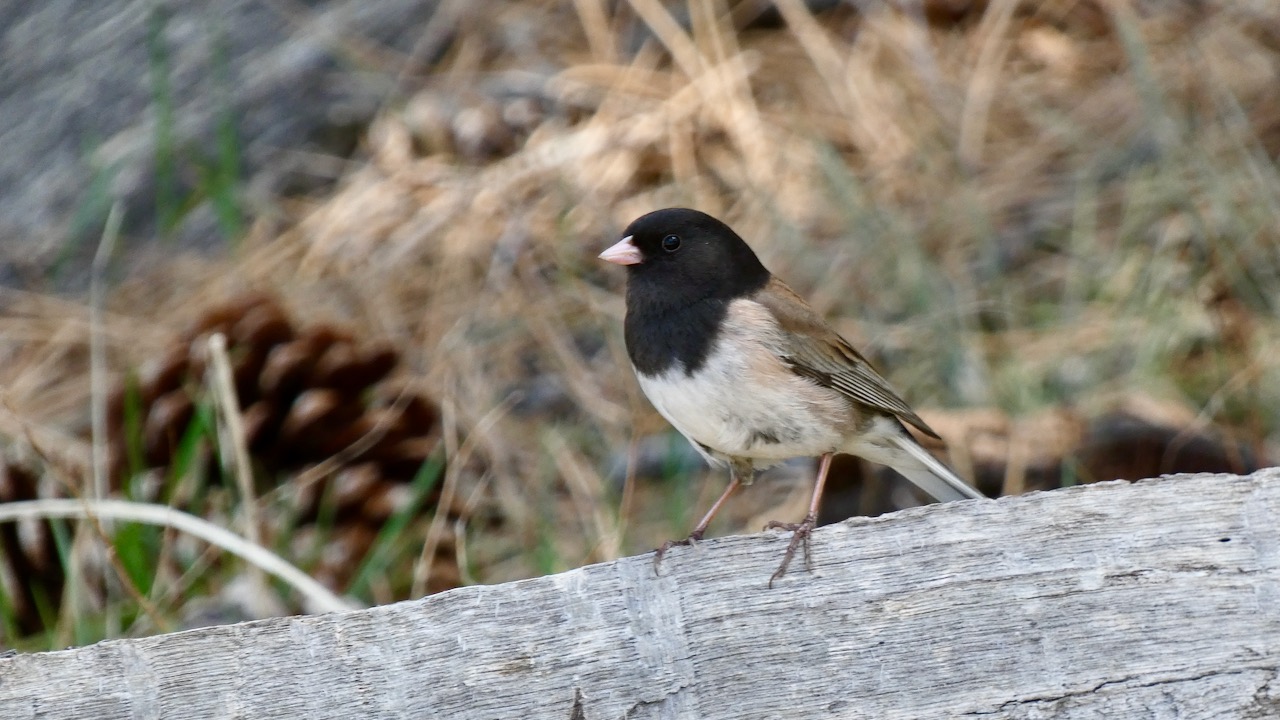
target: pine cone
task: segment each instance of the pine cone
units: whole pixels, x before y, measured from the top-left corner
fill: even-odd
[[[323,535],[328,541],[317,573],[337,589],[345,588],[386,521],[415,501],[411,483],[432,456],[441,457],[437,472],[443,477],[439,411],[433,401],[414,393],[397,393],[386,380],[400,362],[399,352],[384,343],[360,343],[350,331],[326,324],[303,327],[292,321],[279,303],[269,295],[253,293],[206,310],[170,350],[139,368],[132,392],[122,385],[112,393],[110,439],[116,488],[131,461],[147,468],[168,468],[201,404],[205,402],[206,342],[215,332],[225,335],[249,450],[260,482],[309,476],[305,471],[336,457],[339,466],[323,479],[297,491],[296,521],[300,527],[320,522],[333,523]],[[459,577],[450,540],[441,551],[432,576],[451,584],[432,582],[432,591],[455,586]],[[424,498],[416,498],[416,512],[428,518],[439,501],[440,480]],[[126,428],[130,404],[136,405],[136,428]],[[451,520],[462,515],[460,506],[447,509]],[[208,477],[222,477],[214,467]]]
[[[16,523],[0,523],[0,593],[10,608],[18,634],[25,636],[44,630],[44,618],[56,616],[65,582],[65,577],[49,521],[24,520]],[[0,460],[0,503],[34,500],[41,497],[39,478],[35,472],[5,460]]]

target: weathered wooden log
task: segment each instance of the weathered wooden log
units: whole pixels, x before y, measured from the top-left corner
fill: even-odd
[[[712,540],[670,552],[656,577],[651,554],[521,582],[462,588],[419,600],[343,614],[284,618],[0,659],[0,718],[397,718],[609,720],[648,718],[1251,718],[1280,717],[1280,470],[1268,469],[1247,477],[1224,475],[1177,476],[1137,483],[1109,483],[1017,497],[929,506],[822,528],[813,536],[813,573],[799,563],[773,590],[765,587],[789,539],[781,531]]]

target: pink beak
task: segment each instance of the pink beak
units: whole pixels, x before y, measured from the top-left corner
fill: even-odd
[[[632,236],[626,236],[617,243],[607,249],[598,256],[601,260],[620,265],[632,265],[641,263],[643,259],[639,249],[632,243]]]

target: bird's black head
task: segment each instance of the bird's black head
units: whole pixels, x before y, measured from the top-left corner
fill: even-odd
[[[640,302],[651,306],[676,309],[710,298],[731,299],[747,295],[763,287],[771,276],[748,245],[728,226],[711,216],[695,210],[680,208],[668,208],[646,214],[632,222],[623,233],[623,239],[600,255],[602,259],[628,266],[628,305]]]
[[[630,358],[637,372],[652,376],[678,364],[691,374],[703,365],[716,339],[731,301],[751,294],[767,285],[770,275],[747,244],[727,225],[704,213],[689,209],[671,208],[648,213],[628,225],[621,240],[600,255],[601,259],[628,267],[626,303],[625,339]]]

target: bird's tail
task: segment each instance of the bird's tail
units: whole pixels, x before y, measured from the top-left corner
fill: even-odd
[[[905,433],[891,437],[892,442],[914,462],[904,462],[890,466],[920,488],[941,502],[968,499],[981,499],[987,497],[965,482]]]
[[[979,499],[987,497],[962,480],[944,464],[935,458],[911,437],[905,428],[896,419],[881,417],[874,422],[868,432],[844,451],[890,467],[940,502],[970,499]]]

